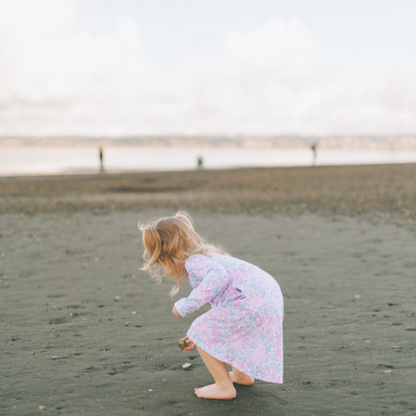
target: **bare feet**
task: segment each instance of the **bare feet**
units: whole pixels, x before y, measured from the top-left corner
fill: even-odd
[[[236,398],[236,392],[235,388],[231,385],[226,388],[220,388],[216,383],[200,388],[195,388],[194,392],[197,397],[202,398],[209,399],[230,400]]]
[[[237,384],[249,386],[254,384],[254,378],[239,371],[234,370],[229,373],[233,382]]]

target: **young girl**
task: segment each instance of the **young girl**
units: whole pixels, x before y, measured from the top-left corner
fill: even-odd
[[[185,351],[189,351],[196,347],[204,362],[216,383],[195,390],[195,394],[200,398],[215,399],[234,399],[237,393],[232,383],[252,385],[255,379],[281,384],[283,380],[283,299],[279,285],[269,274],[257,267],[244,261],[231,257],[220,248],[209,244],[195,232],[189,214],[180,211],[176,216],[161,218],[147,226],[138,225],[143,233],[145,268],[155,277],[155,269],[159,266],[163,267],[164,275],[170,275],[178,282],[171,292],[172,296],[178,292],[183,279],[188,276],[190,284],[193,290],[189,296],[176,302],[172,311],[178,319],[194,312],[208,302],[212,305],[210,310],[194,320],[186,336],[182,340],[186,341]],[[231,365],[232,371],[228,372],[226,363]]]

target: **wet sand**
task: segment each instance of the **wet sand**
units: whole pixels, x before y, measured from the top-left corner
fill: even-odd
[[[416,411],[414,390],[416,347],[415,258],[416,240],[416,165],[234,170],[60,177],[0,178],[0,340],[0,414],[16,416],[41,414],[84,415],[292,415],[413,415]],[[165,280],[158,286],[140,268],[143,249],[136,222],[186,209],[193,215],[197,230],[209,240],[223,244],[230,253],[264,268],[280,282],[285,299],[284,345],[285,349],[285,378],[283,386],[257,382],[251,387],[237,387],[238,397],[230,402],[200,400],[193,396],[193,387],[212,382],[197,352],[181,353],[175,341],[184,335],[194,316],[177,319],[171,314],[172,302],[168,295],[172,282]],[[186,283],[179,294],[184,297],[190,290]],[[181,368],[184,362],[193,364],[187,372]]]

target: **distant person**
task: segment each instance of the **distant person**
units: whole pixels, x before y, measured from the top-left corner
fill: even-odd
[[[172,297],[178,292],[183,280],[188,277],[193,290],[188,297],[178,300],[174,305],[172,312],[178,319],[193,313],[209,302],[212,308],[196,318],[185,336],[180,340],[186,344],[182,350],[186,352],[196,348],[216,383],[200,388],[195,388],[194,393],[198,398],[231,400],[237,396],[234,383],[248,386],[253,384],[255,379],[278,384],[283,384],[283,298],[279,285],[271,275],[257,267],[242,260],[232,257],[221,248],[210,244],[201,238],[194,229],[189,215],[185,212],[179,212],[175,216],[161,218],[146,226],[139,224],[139,228],[143,234],[145,269],[153,276],[157,277],[157,269],[161,266],[164,275],[170,275],[177,283],[171,292]],[[231,373],[227,368],[226,363],[232,366]]]
[[[100,167],[100,171],[103,172],[104,172],[104,168],[103,155],[103,149],[100,145],[99,150]]]
[[[316,142],[312,143],[310,147],[313,153],[313,166],[317,165],[316,164],[317,150],[318,144],[319,143]]]
[[[203,167],[203,160],[201,156],[199,156],[197,160],[197,163],[198,169],[202,169]]]

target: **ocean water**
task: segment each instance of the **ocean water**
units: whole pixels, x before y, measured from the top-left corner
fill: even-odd
[[[197,158],[202,156],[204,169],[235,168],[240,167],[295,166],[310,166],[313,162],[313,156],[310,149],[240,149],[218,148],[151,148],[129,147],[106,147],[104,151],[104,167],[107,172],[191,170],[197,168]],[[68,148],[34,147],[18,147],[14,148],[0,147],[0,176],[70,174],[91,173],[99,171],[100,164],[98,148],[72,147]],[[318,149],[316,165],[392,164],[397,163],[416,163],[416,150],[366,150]]]

